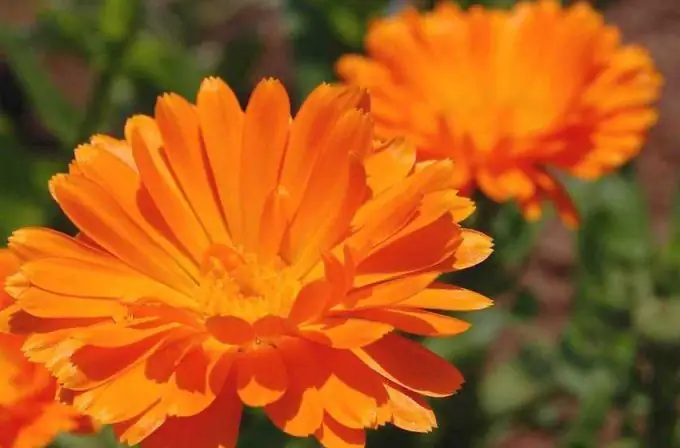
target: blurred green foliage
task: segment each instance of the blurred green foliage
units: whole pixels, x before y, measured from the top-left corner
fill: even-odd
[[[459,395],[433,403],[441,428],[430,435],[410,434],[388,428],[369,434],[369,446],[418,448],[522,446],[523,441],[508,445],[506,436],[522,429],[548,436],[548,446],[603,447],[602,429],[612,417],[620,419],[620,427],[609,440],[611,448],[671,448],[680,442],[675,428],[680,339],[680,197],[673,220],[671,242],[663,247],[656,246],[636,179],[621,173],[590,184],[567,183],[583,215],[583,227],[572,235],[576,253],[575,270],[569,274],[574,290],[570,314],[556,342],[542,336],[537,319],[547,297],[538,298],[520,282],[543,224],[527,224],[514,206],[497,207],[480,198],[480,209],[470,225],[489,231],[496,238],[496,254],[482,266],[449,279],[497,298],[497,307],[467,316],[475,326],[457,338],[424,340],[429,348],[457,364],[468,381]],[[275,71],[293,74],[285,80],[298,102],[318,83],[333,80],[333,62],[343,53],[361,51],[363,35],[371,19],[397,9],[403,2],[380,0],[290,0],[286,2],[247,0],[144,2],[140,0],[65,0],[48,3],[28,26],[0,23],[0,46],[3,56],[0,89],[0,207],[3,213],[0,232],[4,238],[21,225],[49,225],[68,230],[67,224],[50,198],[45,184],[52,174],[65,170],[74,146],[98,131],[120,134],[124,118],[133,113],[151,112],[156,95],[169,90],[193,98],[202,77],[210,73],[224,77],[244,100],[256,77],[269,74],[273,63],[265,58],[268,44],[261,31],[277,26],[284,30],[278,38],[294,49],[288,59],[278,60]],[[87,67],[92,80],[84,106],[76,106],[46,69],[45,56],[74,56]],[[293,440],[282,435],[256,410],[244,416],[240,446],[316,447],[312,440]],[[117,447],[110,430],[96,437],[61,436],[53,445],[64,448]],[[517,353],[496,363],[498,343],[507,334],[517,335],[521,346]],[[490,7],[510,7],[512,0],[463,1],[463,7],[477,2]],[[88,84],[85,79],[60,80],[68,82]],[[36,126],[48,138],[36,138]]]

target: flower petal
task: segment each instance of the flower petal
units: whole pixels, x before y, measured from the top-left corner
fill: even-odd
[[[396,385],[384,384],[389,396],[392,410],[392,422],[395,426],[408,431],[425,433],[437,427],[436,417],[429,405],[423,398]]]
[[[198,414],[206,410],[221,392],[232,368],[236,357],[235,352],[225,352],[221,350],[211,349],[205,344],[197,344],[184,353],[175,366],[174,371],[164,390],[162,402],[166,408],[168,415],[173,416],[186,417]]]
[[[418,344],[393,333],[391,333],[374,343],[365,347],[353,350],[357,357],[374,370],[390,380],[410,390],[427,396],[438,397],[447,396],[456,392],[461,386],[463,382],[463,377],[457,369],[447,362]]]
[[[280,399],[286,391],[289,381],[287,369],[277,349],[272,347],[262,346],[241,353],[237,359],[235,365],[237,376],[237,392],[244,404],[254,407],[264,406]]]
[[[169,417],[160,428],[141,441],[145,448],[183,448],[191,446],[198,446],[228,448],[234,448],[237,442],[242,411],[242,405],[235,391],[233,382],[229,381],[225,386],[222,392],[205,411],[190,417]]]
[[[308,324],[300,327],[300,334],[304,337],[310,340],[339,349],[344,349],[361,347],[374,342],[394,329],[391,325],[384,323],[345,317],[328,317],[323,319],[320,323]]]
[[[432,309],[452,311],[459,311],[480,310],[488,307],[494,304],[492,300],[476,292],[455,286],[444,284],[439,284],[421,291],[405,300],[397,303],[397,307]]]
[[[78,176],[56,175],[50,184],[54,194],[63,210],[75,224],[108,251],[135,268],[155,279],[179,290],[186,290],[188,284],[183,280],[183,274],[175,265],[163,262],[168,257],[149,236],[132,221],[118,204],[94,183],[85,178]]]
[[[167,160],[160,133],[156,123],[152,118],[143,116],[135,116],[127,121],[125,128],[126,139],[132,148],[135,161],[139,171],[141,180],[149,197],[167,223],[171,223],[172,232],[192,256],[195,262],[199,262],[204,252],[211,244],[206,231],[198,219],[176,181],[172,169]]]
[[[114,379],[99,386],[76,394],[72,405],[80,411],[86,413],[96,419],[113,423],[127,420],[140,415],[161,397],[162,385],[149,380],[145,375],[144,365],[140,363],[132,367]],[[133,389],[135,393],[129,393]]]
[[[244,246],[246,250],[257,252],[261,226],[266,224],[260,222],[267,197],[277,186],[279,173],[287,142],[290,122],[290,102],[285,89],[279,81],[268,79],[260,82],[253,91],[245,113],[241,160],[241,173],[239,191],[241,193],[242,229],[244,233]]]
[[[349,301],[354,303],[353,309],[359,309],[389,306],[397,304],[401,304],[410,297],[421,292],[438,277],[439,273],[425,273],[427,274],[412,275],[361,288],[355,288],[349,294],[351,298]]]
[[[389,405],[389,398],[385,389],[380,375],[369,368],[350,352],[343,350],[329,350],[318,347],[317,354],[327,364],[323,367],[328,370],[328,375],[319,389],[324,408],[330,416],[344,426],[357,429],[368,427],[373,428],[380,424],[379,417],[385,407]]]
[[[241,211],[240,206],[240,173],[244,114],[234,93],[224,82],[216,78],[208,78],[201,85],[197,99],[197,108],[201,129],[206,151],[221,204],[230,234],[234,241],[242,241],[243,236]]]
[[[370,309],[350,312],[352,316],[370,321],[387,323],[397,329],[409,333],[427,336],[449,336],[461,333],[467,330],[470,326],[470,324],[461,320],[435,313],[417,310],[395,309],[384,308],[382,309]]]
[[[324,448],[364,448],[366,441],[366,435],[364,429],[351,429],[340,424],[327,414],[324,418],[322,427],[316,432],[315,436]]]
[[[377,196],[396,184],[406,178],[413,168],[416,161],[416,152],[415,147],[404,140],[394,140],[386,143],[373,154],[365,162],[369,185],[374,196]]]
[[[155,117],[163,142],[164,151],[171,169],[175,176],[178,186],[182,191],[193,211],[212,242],[216,244],[231,242],[219,203],[208,158],[203,146],[199,120],[196,108],[177,94],[167,94],[160,97],[156,104]]]
[[[288,378],[289,383],[285,393],[280,399],[266,406],[265,411],[275,425],[288,434],[299,437],[305,437],[314,433],[320,426],[323,420],[324,410],[320,394],[318,390],[322,380],[321,373],[314,362],[316,355],[309,343],[297,338],[280,347],[281,355],[289,373]]]
[[[290,193],[290,204],[293,211],[297,210],[321,154],[319,147],[325,145],[324,141],[329,137],[333,128],[342,115],[355,108],[361,108],[361,104],[367,101],[367,93],[363,90],[353,87],[334,85],[322,84],[311,92],[300,108],[291,126],[290,138],[281,173],[281,185]]]
[[[491,238],[480,232],[469,229],[462,229],[462,242],[455,251],[455,260],[453,266],[454,270],[462,270],[477,265],[486,259],[493,251],[493,243]]]
[[[195,264],[187,254],[172,230],[159,211],[155,204],[148,200],[148,193],[141,184],[141,179],[135,165],[131,166],[105,149],[98,147],[85,145],[76,149],[75,154],[76,164],[82,175],[96,184],[118,203],[130,219],[141,229],[167,254],[165,262],[172,265],[177,264],[184,271],[195,278],[198,273]],[[88,245],[100,248],[89,236],[82,233],[77,237]],[[127,148],[132,156],[131,148]]]

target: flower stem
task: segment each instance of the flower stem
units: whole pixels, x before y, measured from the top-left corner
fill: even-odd
[[[652,375],[648,391],[651,404],[650,411],[648,415],[646,428],[647,442],[645,446],[651,448],[670,448],[676,445],[674,441],[675,426],[677,419],[676,399],[678,390],[677,364],[672,353],[668,350],[660,347],[651,347],[649,357],[652,367]]]
[[[104,120],[107,112],[110,108],[112,88],[115,81],[118,76],[129,49],[134,42],[142,21],[142,3],[138,0],[130,0],[129,8],[132,12],[129,20],[125,22],[126,30],[119,40],[108,42],[105,61],[94,82],[92,93],[85,109],[85,113],[76,137],[76,145],[85,141],[94,133]]]

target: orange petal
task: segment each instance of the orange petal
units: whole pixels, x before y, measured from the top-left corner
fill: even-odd
[[[113,257],[102,249],[93,247],[87,243],[82,238],[74,238],[54,230],[48,228],[34,227],[29,227],[15,230],[9,239],[9,247],[16,256],[24,261],[41,258],[70,258],[81,259],[93,262],[105,260],[114,260]]]
[[[90,142],[93,146],[101,148],[110,153],[123,162],[132,169],[136,171],[136,167],[132,155],[132,150],[125,140],[120,140],[106,135],[98,134],[91,137]]]
[[[339,349],[344,349],[362,347],[375,341],[381,338],[394,329],[389,324],[345,317],[326,317],[319,323],[310,324],[300,327],[300,334],[304,337],[310,340]]]
[[[137,364],[116,378],[95,388],[78,393],[73,400],[73,406],[80,411],[86,413],[96,419],[102,421],[112,423],[128,420],[140,415],[160,398],[163,386],[148,379],[145,375],[144,364]]]
[[[455,251],[455,260],[453,266],[454,270],[460,270],[469,268],[478,264],[485,260],[493,251],[493,243],[491,238],[484,234],[470,229],[463,229],[461,234],[462,242]]]
[[[67,296],[62,294],[55,294],[33,287],[27,287],[16,299],[16,303],[25,311],[37,317],[54,318],[85,318],[108,317],[118,321],[122,320],[128,315],[128,308],[116,300]]]
[[[282,187],[278,187],[267,196],[262,213],[262,219],[263,225],[260,229],[258,260],[263,263],[267,263],[276,255],[280,252],[280,247],[292,215],[289,204],[290,197],[287,191]]]
[[[453,222],[450,216],[443,216],[431,224],[397,240],[387,244],[358,265],[354,285],[356,287],[372,284],[399,277],[403,275],[427,271],[450,257],[453,251],[450,243],[456,240],[460,231],[459,227]]]
[[[321,373],[313,361],[316,357],[316,353],[310,347],[310,343],[300,339],[296,339],[283,346],[280,346],[281,355],[288,372],[288,386],[284,395],[278,400],[266,406],[265,411],[275,425],[288,434],[299,437],[305,437],[314,433],[321,425],[324,412],[320,394],[317,388],[322,382]]]
[[[399,428],[409,431],[422,433],[428,432],[437,427],[436,417],[429,405],[423,398],[396,385],[384,384],[389,396],[392,410],[392,423]]]
[[[580,217],[579,213],[564,187],[552,176],[546,172],[538,172],[535,176],[536,181],[543,193],[553,201],[557,209],[557,211],[564,224],[573,229],[578,227],[580,222]]]
[[[195,308],[190,298],[169,287],[120,264],[114,257],[109,260],[104,260],[100,263],[93,263],[87,260],[62,258],[45,258],[24,263],[21,268],[21,274],[25,281],[39,288],[50,292],[69,296],[110,298],[129,303],[143,297],[155,297],[173,306]],[[101,287],[107,285],[106,289]],[[87,275],[82,274],[87,271]]]
[[[201,413],[212,403],[221,392],[232,368],[236,356],[235,352],[224,352],[220,350],[210,349],[205,345],[198,345],[184,353],[174,369],[174,372],[164,391],[163,402],[166,407],[168,415],[172,416],[187,417]]]
[[[198,262],[209,245],[210,241],[204,229],[177,183],[171,168],[168,164],[158,128],[154,120],[148,117],[136,116],[127,121],[125,129],[126,138],[132,147],[136,164],[139,170],[142,182],[152,201],[166,221],[171,224],[173,232],[192,256],[194,260]]]
[[[353,350],[356,355],[371,368],[388,379],[410,390],[424,395],[436,397],[448,396],[454,393],[461,387],[463,380],[461,373],[453,366],[438,356],[417,344],[394,333],[391,333],[374,343],[365,347]]]
[[[240,318],[232,316],[214,316],[207,319],[205,323],[206,328],[210,333],[214,337],[219,341],[225,344],[236,346],[246,345],[255,339],[256,334],[251,324]]]
[[[12,304],[13,300],[4,290],[5,279],[10,275],[14,274],[19,268],[19,259],[9,250],[5,249],[0,251],[0,284],[4,285],[0,293],[0,310],[3,309]]]
[[[215,78],[207,78],[201,85],[197,99],[197,109],[206,151],[221,203],[232,239],[237,243],[241,243],[243,238],[242,219],[240,205],[240,176],[244,114],[234,93],[222,80]]]
[[[379,416],[382,412],[381,408],[388,406],[389,398],[385,389],[380,375],[370,369],[349,351],[317,348],[317,352],[327,365],[323,368],[328,369],[328,376],[319,389],[325,410],[333,418],[344,426],[357,429],[368,427],[373,428],[380,425]]]
[[[242,405],[235,392],[233,382],[229,381],[220,394],[206,410],[194,416],[188,417],[169,417],[159,429],[141,441],[145,448],[183,448],[191,446],[208,447],[234,448],[237,442],[242,411]]]
[[[260,346],[240,354],[236,361],[237,383],[237,391],[241,399],[246,405],[254,407],[264,406],[274,402],[281,398],[285,392],[288,385],[288,375],[286,367],[277,349],[266,346]]]
[[[70,354],[64,349],[55,350],[55,354],[51,359],[45,360],[45,364],[64,387],[76,391],[81,391],[95,388],[108,381],[113,380],[130,366],[148,357],[160,344],[167,336],[167,332],[158,331],[143,332],[145,338],[116,347],[99,347],[86,345],[76,349]],[[109,338],[115,338],[116,332],[109,332]],[[60,362],[59,356],[67,357],[66,362]],[[35,349],[26,351],[30,353]]]
[[[355,302],[351,309],[358,309],[380,307],[388,306],[397,304],[401,305],[404,301],[427,288],[438,277],[439,273],[428,273],[424,274],[404,276],[404,277],[361,288],[354,289],[349,293],[350,297],[349,301]]]
[[[324,418],[322,427],[316,432],[315,436],[324,448],[364,448],[366,441],[366,435],[364,429],[351,429],[340,424],[327,414]]]
[[[439,284],[421,291],[405,300],[397,303],[396,306],[407,308],[417,308],[459,311],[480,310],[488,307],[494,304],[492,300],[476,292],[455,286],[444,284]]]
[[[402,229],[417,216],[420,203],[424,195],[436,191],[449,187],[452,170],[452,164],[448,160],[431,164],[416,172],[384,193],[363,204],[354,217],[352,226],[355,233],[350,238],[350,242],[361,254],[368,254]]]
[[[290,138],[281,173],[281,183],[289,193],[291,198],[291,209],[295,211],[298,207],[313,173],[318,159],[321,154],[319,148],[325,145],[324,141],[329,137],[334,126],[342,115],[366,102],[367,95],[365,91],[354,87],[323,84],[313,90],[301,106],[291,126]]]
[[[365,163],[369,186],[375,197],[404,179],[411,171],[416,161],[416,151],[413,145],[404,140],[395,140],[386,143],[367,159]]]
[[[49,333],[63,329],[70,329],[86,327],[105,321],[110,321],[110,317],[102,318],[95,318],[65,319],[53,318],[47,319],[39,318],[30,314],[13,304],[1,311],[0,312],[0,332],[5,333],[21,334],[25,335],[30,334],[40,334]]]
[[[177,273],[182,276],[185,271],[195,278],[198,273],[194,263],[176,238],[171,228],[160,213],[155,205],[148,200],[148,193],[141,184],[141,179],[135,167],[130,166],[107,150],[93,146],[82,146],[76,149],[75,158],[82,175],[95,183],[120,205],[123,210],[127,215],[150,239],[167,253],[165,262],[172,265],[177,264],[182,267]],[[100,249],[101,247],[88,236],[81,233],[78,238],[86,244]]]
[[[56,175],[50,184],[54,194],[63,210],[77,226],[110,252],[147,275],[179,290],[185,289],[187,284],[182,281],[182,276],[177,273],[175,265],[166,263],[167,255],[129,218],[118,204],[94,183],[82,177],[74,176]]]
[[[144,412],[139,418],[135,418],[125,422],[114,425],[114,430],[120,441],[128,445],[133,446],[138,444],[160,428],[167,418],[167,414],[163,405],[158,401]]]
[[[261,226],[267,223],[261,223],[262,214],[267,196],[276,189],[281,164],[288,137],[290,118],[290,102],[285,89],[279,81],[268,79],[260,82],[252,92],[245,114],[241,160],[241,173],[239,190],[241,194],[241,208],[243,220],[244,246],[246,250],[257,252]]]
[[[166,94],[158,99],[155,110],[155,118],[163,140],[165,154],[172,172],[175,176],[177,183],[195,214],[213,243],[231,243],[226,227],[220,206],[217,192],[213,187],[214,181],[208,159],[203,147],[202,137],[199,124],[199,118],[195,107],[177,94]]]
[[[318,317],[327,309],[332,288],[330,284],[324,280],[318,280],[307,284],[302,288],[298,294],[288,317],[293,323],[300,324],[312,321]]]
[[[417,310],[393,309],[368,309],[366,310],[354,311],[350,314],[357,318],[386,323],[399,330],[410,333],[427,336],[449,336],[461,333],[467,330],[470,326],[470,324],[461,320],[435,313]]]
[[[340,117],[325,141],[318,145],[320,153],[299,206],[296,217],[290,226],[289,259],[304,266],[297,269],[305,274],[311,263],[308,259],[318,260],[319,254],[331,248],[333,243],[337,243],[339,229],[345,233],[355,210],[347,210],[346,203],[359,205],[357,197],[365,184],[365,177],[362,165],[350,163],[350,148],[371,147],[371,126],[370,117],[359,111],[351,111]]]

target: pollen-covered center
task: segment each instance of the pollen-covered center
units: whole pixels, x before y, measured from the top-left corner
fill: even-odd
[[[195,297],[205,318],[217,316],[235,316],[251,323],[267,316],[287,316],[300,289],[300,282],[286,274],[285,264],[280,259],[275,259],[265,264],[260,263],[254,254],[242,254],[232,248],[222,245],[215,245],[207,252],[203,262],[201,279]]]

